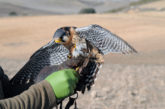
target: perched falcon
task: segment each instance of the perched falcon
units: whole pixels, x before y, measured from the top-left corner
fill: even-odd
[[[121,53],[125,54],[130,53],[136,53],[136,50],[132,47],[125,41],[117,36],[106,29],[98,25],[90,25],[88,26],[79,28],[75,27],[63,27],[58,29],[55,33],[53,37],[56,43],[64,45],[69,51],[68,59],[69,58],[75,57],[73,58],[79,58],[83,57],[85,59],[84,62],[77,70],[78,71],[80,75],[80,79],[77,89],[83,92],[83,94],[86,88],[89,90],[94,82],[94,80],[96,77],[97,71],[98,73],[100,66],[104,63],[103,56],[109,53]]]
[[[78,62],[75,61],[76,64],[72,66],[80,75],[80,79],[76,90],[84,92],[86,88],[89,90],[94,82],[94,80],[96,77],[97,72],[99,71],[99,67],[103,64],[104,60],[103,59],[103,55],[110,53],[114,53],[113,52],[126,54],[127,53],[133,53],[137,51],[132,47],[125,41],[117,36],[106,29],[98,25],[90,25],[88,26],[79,28],[75,27],[63,27],[58,29],[55,33],[52,40],[49,43],[42,47],[38,50],[31,56],[29,60],[11,80],[10,82],[11,86],[11,90],[15,91],[15,94],[18,94],[25,90],[30,86],[38,81],[40,81],[40,79],[44,74],[44,76],[49,74],[50,72],[41,73],[40,71],[46,67],[49,66],[54,66],[61,69],[61,65],[65,64],[68,60],[78,60]],[[63,68],[71,67],[71,65],[67,64]],[[72,61],[72,64],[74,64],[74,61]],[[20,91],[16,90],[16,88],[20,90]],[[8,95],[11,96],[13,95]]]

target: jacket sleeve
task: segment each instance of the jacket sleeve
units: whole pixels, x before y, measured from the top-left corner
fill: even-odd
[[[21,94],[14,97],[2,100],[0,100],[0,109],[48,109],[54,107],[52,106],[56,106],[56,100],[55,95],[50,85],[47,81],[44,80],[36,84],[31,86],[28,90],[25,91]]]
[[[0,101],[3,97],[4,98],[3,88],[2,87],[2,83],[0,79]]]

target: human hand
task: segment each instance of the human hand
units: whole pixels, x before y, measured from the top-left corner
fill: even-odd
[[[51,86],[52,87],[57,99],[62,99],[74,93],[74,91],[76,87],[76,85],[78,81],[78,74],[75,70],[71,69],[66,69],[62,70],[55,72],[51,74],[48,77],[47,76],[45,80],[49,82]]]

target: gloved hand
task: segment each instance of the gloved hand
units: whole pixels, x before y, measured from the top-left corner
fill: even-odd
[[[45,81],[46,80],[50,83],[51,87],[52,87],[57,99],[62,99],[74,93],[74,89],[76,88],[76,85],[78,81],[78,74],[75,70],[71,69],[65,69],[63,70],[62,70],[55,72],[51,74],[47,77],[46,77]]]

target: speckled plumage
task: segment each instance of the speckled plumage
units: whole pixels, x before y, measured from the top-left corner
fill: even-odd
[[[12,79],[10,82],[14,85],[15,84],[19,85],[20,83],[20,85],[24,84],[28,84],[30,82],[34,82],[34,80],[40,71],[46,66],[59,65],[68,59],[67,56],[69,53],[68,49],[67,49],[62,45],[55,43],[53,42],[55,41],[52,41],[50,42],[46,45],[42,47],[31,56],[29,60]]]
[[[80,79],[76,90],[82,91],[84,94],[86,87],[89,91],[95,79],[101,65],[102,65],[103,61],[103,55],[107,55],[106,54],[115,52],[120,53],[125,53],[123,54],[136,52],[136,50],[132,47],[125,41],[114,34],[98,25],[90,25],[88,26],[79,28],[73,27],[65,27],[58,29],[53,37],[53,40],[49,42],[49,43],[42,47],[31,56],[29,60],[11,80],[10,82],[13,87],[18,86],[23,86],[27,85],[27,87],[35,83],[35,80],[38,75],[43,68],[47,66],[52,66],[56,65],[59,66],[67,60],[73,58],[73,57],[77,59],[81,59],[81,63],[83,63],[78,66],[79,68]],[[61,44],[55,43],[54,44],[54,39],[57,38],[62,38],[60,37],[64,35],[64,36],[68,35],[70,37],[66,37],[61,41],[65,41],[66,39],[70,40],[65,42],[67,43],[62,42]],[[69,59],[68,56],[71,55]],[[20,92],[16,94],[18,94],[22,91],[18,91]]]
[[[98,25],[90,25],[88,26],[79,28],[75,29],[75,30],[79,37],[84,38],[89,41],[92,45],[99,49],[102,54],[104,55],[110,53],[110,52],[123,53],[125,54],[126,53],[136,52],[136,50],[132,47],[125,41],[116,35],[112,33],[108,30]]]

